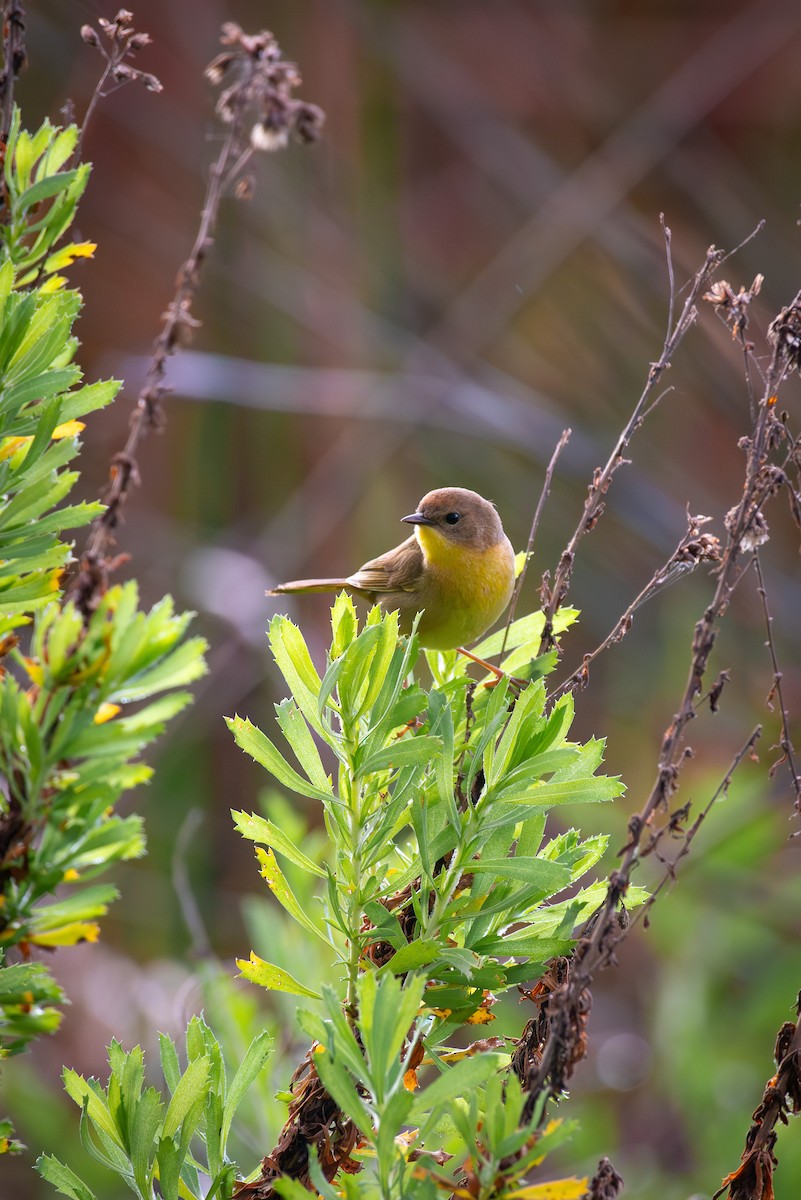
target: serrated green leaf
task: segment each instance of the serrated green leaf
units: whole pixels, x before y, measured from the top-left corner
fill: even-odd
[[[284,969],[267,962],[251,951],[249,960],[236,959],[242,977],[269,990],[292,994],[314,999],[322,999],[321,994],[307,987],[297,980]]]
[[[226,1145],[234,1115],[246,1093],[262,1070],[273,1050],[274,1040],[269,1032],[263,1031],[249,1045],[229,1086],[224,1106],[221,1133],[222,1145]]]
[[[52,1155],[40,1155],[35,1164],[35,1168],[42,1179],[49,1183],[70,1200],[97,1200],[95,1193],[69,1168]]]
[[[544,896],[552,895],[571,883],[571,872],[566,866],[540,858],[527,858],[516,856],[492,859],[484,857],[470,861],[470,871],[476,873],[486,872],[497,878],[506,878],[519,881],[542,889]]]
[[[300,764],[312,784],[322,791],[332,793],[332,785],[324,769],[319,753],[311,735],[308,725],[294,701],[285,700],[275,708],[278,723]]]
[[[326,944],[330,946],[330,939],[312,920],[299,903],[278,865],[272,850],[264,851],[257,847],[256,853],[260,866],[262,875],[276,899],[295,919],[302,926],[315,935]]]
[[[325,878],[326,872],[302,852],[281,829],[271,821],[256,814],[232,811],[235,827],[241,835],[253,841],[270,847],[304,870],[319,877]]]
[[[267,736],[248,720],[236,716],[232,718],[226,718],[226,723],[233,734],[238,745],[281,783],[291,790],[307,797],[327,802],[331,799],[331,793],[316,787],[301,776],[290,766]]]
[[[208,1055],[202,1055],[189,1063],[173,1093],[164,1118],[163,1137],[174,1137],[184,1122],[205,1098],[209,1085],[210,1060]],[[198,1112],[195,1124],[199,1117]]]
[[[407,737],[394,741],[388,746],[376,751],[357,767],[356,777],[361,778],[390,769],[395,769],[409,765],[423,765],[429,763],[441,750],[442,743],[440,738],[427,735],[419,735],[415,737]]]

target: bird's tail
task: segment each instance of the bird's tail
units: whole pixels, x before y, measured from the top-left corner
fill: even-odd
[[[267,593],[273,595],[291,593],[314,593],[337,592],[345,589],[350,592],[359,590],[353,588],[346,579],[305,579],[286,582],[276,586]]]

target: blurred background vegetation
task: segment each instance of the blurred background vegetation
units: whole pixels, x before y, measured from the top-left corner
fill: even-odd
[[[258,1022],[261,997],[246,985],[213,997],[201,983],[210,948],[228,969],[252,947],[291,967],[293,944],[258,880],[250,849],[232,831],[229,808],[256,808],[263,779],[234,746],[221,717],[238,711],[265,727],[278,696],[263,631],[278,602],[263,594],[278,579],[351,570],[404,535],[397,521],[431,486],[462,484],[494,498],[516,547],[524,546],[546,463],[564,424],[574,431],[557,473],[522,602],[528,609],[578,519],[591,470],[605,460],[663,342],[669,289],[659,213],[670,227],[678,282],[698,268],[709,243],[733,248],[765,217],[766,227],[723,271],[736,287],[766,275],[751,331],[754,340],[801,285],[801,6],[794,0],[277,0],[139,0],[134,23],[155,38],[136,63],[162,79],[163,95],[125,87],[102,102],[84,148],[94,166],[77,233],[100,243],[95,260],[73,277],[86,296],[81,359],[88,377],[123,376],[125,394],[86,429],[81,489],[94,499],[123,437],[157,323],[194,236],[207,167],[219,136],[203,74],[224,19],[271,29],[305,76],[302,95],[328,113],[323,142],[260,160],[254,199],[227,204],[196,311],[204,324],[174,365],[165,432],[149,441],[119,539],[148,604],[169,590],[211,642],[211,672],[193,706],[156,752],[156,780],[136,798],[147,819],[149,857],[116,871],[121,892],[98,945],[59,952],[53,966],[72,1000],[59,1034],[5,1070],[6,1103],[29,1146],[70,1157],[78,1116],[61,1097],[60,1066],[102,1074],[107,1040],[151,1044],[156,1028],[176,1032],[203,1002],[213,1018]],[[756,588],[747,584],[728,617],[711,669],[732,668],[720,715],[698,721],[683,797],[704,804],[757,720],[765,720],[760,763],[749,763],[702,830],[673,890],[623,948],[619,968],[597,981],[589,1060],[577,1071],[569,1110],[582,1124],[565,1161],[580,1174],[608,1152],[638,1200],[709,1195],[738,1161],[750,1115],[771,1072],[774,1036],[799,990],[799,842],[790,841],[792,797],[782,770],[769,779],[778,718],[764,706],[771,679]],[[564,652],[571,670],[603,637],[684,532],[686,508],[713,517],[712,532],[739,497],[748,404],[740,356],[727,330],[705,309],[666,379],[672,389],[632,443],[633,464],[616,476],[601,525],[581,546],[571,597],[583,615]],[[590,689],[577,697],[576,737],[607,736],[607,765],[630,789],[615,811],[570,814],[588,832],[604,828],[619,847],[629,812],[639,807],[686,673],[691,631],[711,592],[701,571],[639,611],[629,637],[594,666]],[[17,93],[29,129],[71,100],[80,121],[100,70],[96,52],[80,42],[79,27],[117,9],[94,0],[36,0],[28,14],[29,65]],[[775,509],[764,564],[791,712],[801,712],[797,530]],[[777,1197],[796,1197],[801,1189],[801,1146],[794,1126],[780,1132]],[[292,609],[319,650],[325,636],[328,600],[313,596]],[[3,1169],[16,1197],[50,1195],[27,1169],[30,1157]],[[512,1004],[499,1016],[498,1032],[517,1034],[529,1014]],[[269,1147],[263,1124],[242,1161],[249,1168]],[[291,1005],[273,1011],[291,1043]],[[294,1064],[290,1052],[274,1083],[283,1087]],[[781,402],[798,405],[795,379]]]

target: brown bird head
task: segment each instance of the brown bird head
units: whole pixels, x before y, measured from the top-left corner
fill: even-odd
[[[448,487],[429,492],[421,500],[415,512],[404,517],[402,521],[418,526],[434,528],[451,543],[458,544],[480,551],[487,550],[505,539],[502,524],[494,505],[475,492],[464,488]]]

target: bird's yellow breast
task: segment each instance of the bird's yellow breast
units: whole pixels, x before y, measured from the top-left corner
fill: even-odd
[[[425,581],[419,597],[419,606],[425,609],[419,628],[421,644],[430,649],[450,649],[475,641],[496,621],[508,604],[514,587],[514,552],[507,537],[487,549],[476,549],[448,539],[436,528],[419,526],[416,531],[426,564]]]

